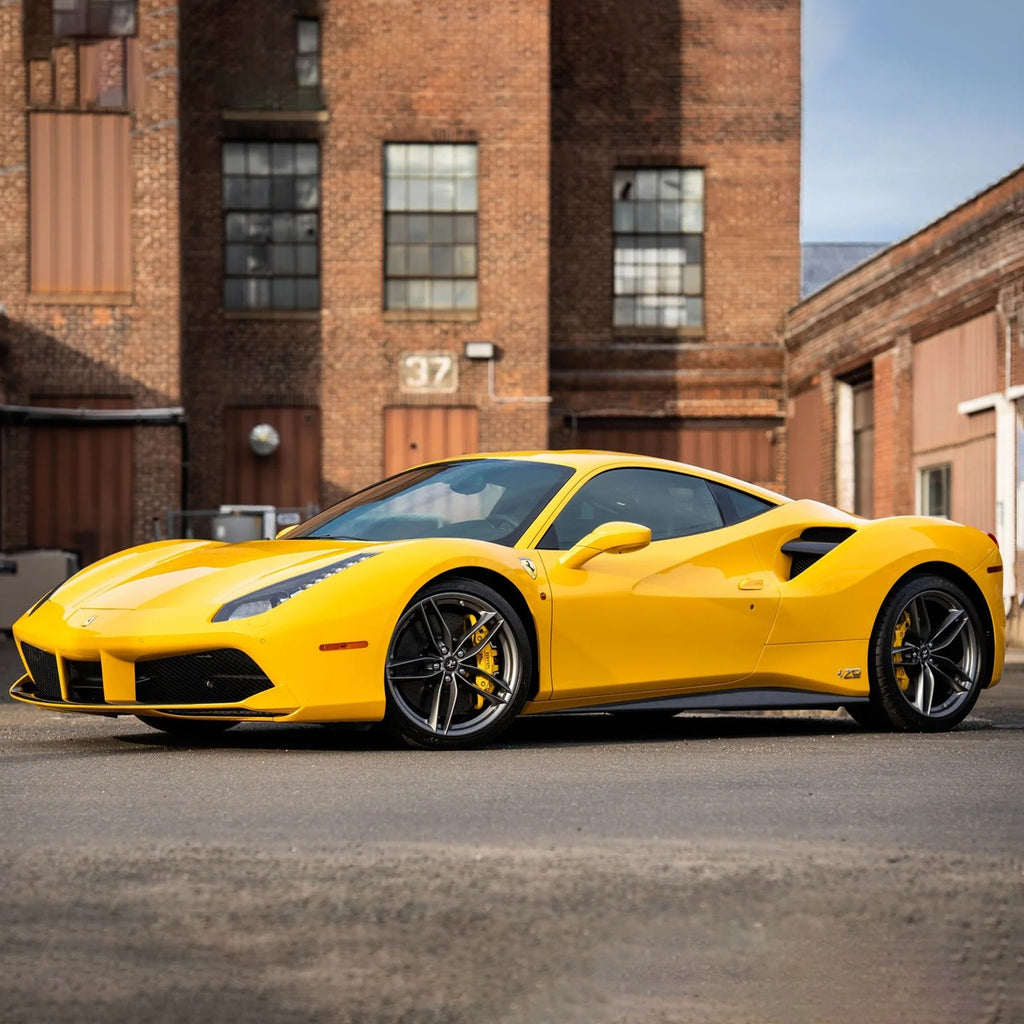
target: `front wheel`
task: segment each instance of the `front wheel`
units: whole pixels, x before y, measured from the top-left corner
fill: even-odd
[[[449,578],[430,583],[413,598],[395,627],[387,655],[385,675],[387,701],[385,722],[389,730],[411,746],[430,748],[454,748],[472,746],[494,739],[510,725],[527,699],[532,673],[532,652],[526,630],[518,613],[500,594],[473,579]]]
[[[986,682],[991,663],[983,621],[975,603],[959,586],[942,576],[929,575],[910,578],[892,592],[881,609],[871,638],[872,698],[875,707],[896,730],[926,732],[949,730],[961,722],[970,712]]]

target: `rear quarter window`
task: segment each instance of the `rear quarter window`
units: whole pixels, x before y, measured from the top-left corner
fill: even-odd
[[[773,503],[737,489],[715,482],[709,482],[710,487],[727,526],[750,519],[777,506]]]

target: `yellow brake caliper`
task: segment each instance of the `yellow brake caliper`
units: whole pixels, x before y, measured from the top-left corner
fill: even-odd
[[[893,648],[901,647],[906,634],[910,627],[909,613],[905,610],[903,615],[895,627],[893,641]],[[910,683],[909,676],[904,668],[900,667],[895,669],[895,675],[897,683],[903,691],[908,690]],[[902,655],[894,655],[893,663],[897,665],[902,664]]]
[[[499,669],[497,651],[493,644],[488,642],[481,648],[476,657],[477,668],[492,675],[498,675]],[[494,685],[487,677],[480,675],[475,678],[475,686],[490,693],[494,693]],[[472,641],[474,646],[483,643],[489,632],[485,625],[473,634]],[[466,619],[464,625],[467,630],[476,624],[477,620],[475,615],[469,614]],[[477,711],[483,707],[485,698],[478,694],[475,698],[474,706]]]

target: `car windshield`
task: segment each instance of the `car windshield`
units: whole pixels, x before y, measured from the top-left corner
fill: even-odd
[[[419,538],[450,537],[477,539],[512,546],[573,472],[572,468],[546,463],[505,459],[480,459],[422,466],[380,482],[335,505],[290,534],[289,538],[319,538],[379,541]]]

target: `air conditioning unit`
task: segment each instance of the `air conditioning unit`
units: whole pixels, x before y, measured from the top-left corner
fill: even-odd
[[[10,630],[14,622],[38,600],[76,572],[78,568],[78,560],[76,554],[58,550],[35,550],[9,554],[0,554],[0,629]]]
[[[232,543],[261,539],[272,539],[277,533],[276,507],[269,505],[220,505],[217,513],[213,518],[213,540]]]

